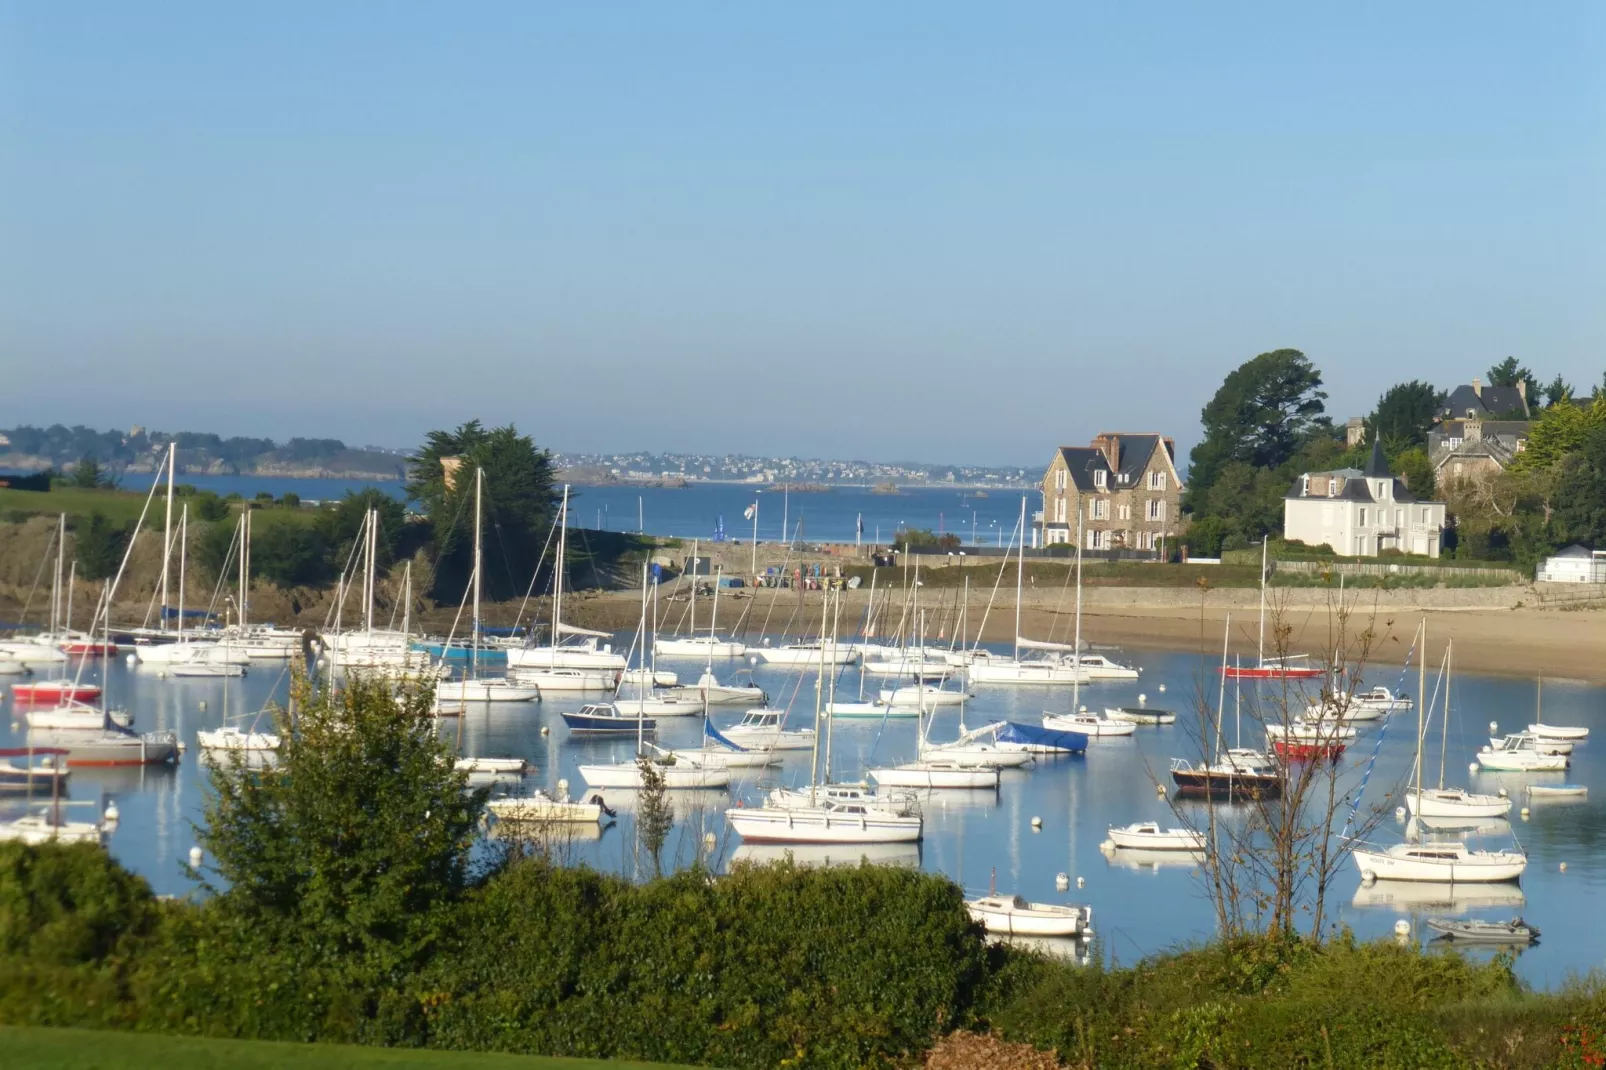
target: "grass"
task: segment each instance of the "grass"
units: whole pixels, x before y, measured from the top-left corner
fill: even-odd
[[[527,1056],[493,1053],[467,1053],[237,1040],[89,1030],[0,1026],[0,1051],[7,1068],[51,1067],[57,1070],[119,1070],[160,1066],[167,1070],[252,1070],[293,1066],[301,1070],[356,1067],[404,1068],[408,1070],[645,1070],[650,1067],[666,1070],[666,1065]]]
[[[145,494],[111,490],[93,490],[73,488],[59,488],[46,492],[37,492],[0,488],[0,519],[16,522],[32,516],[55,516],[64,512],[72,520],[100,512],[115,521],[133,521],[137,519],[144,504]]]

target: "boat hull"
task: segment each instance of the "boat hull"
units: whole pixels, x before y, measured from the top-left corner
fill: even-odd
[[[1526,858],[1517,857],[1476,861],[1429,861],[1418,858],[1402,858],[1383,851],[1368,851],[1357,848],[1352,854],[1364,877],[1368,874],[1378,880],[1425,881],[1448,883],[1501,883],[1518,880],[1526,868]]]
[[[656,730],[656,723],[652,718],[640,719],[633,716],[625,717],[610,717],[588,714],[564,712],[560,714],[571,733],[633,735],[639,730],[644,734],[653,734]]]
[[[1203,849],[1204,839],[1202,834],[1185,830],[1163,830],[1158,832],[1138,833],[1126,828],[1112,828],[1108,830],[1109,840],[1116,848],[1197,852]]]
[[[99,686],[52,682],[48,682],[12,685],[11,692],[14,700],[19,703],[29,703],[92,702],[100,697],[102,690]]]
[[[732,641],[713,641],[693,639],[659,639],[654,646],[654,651],[659,657],[704,659],[709,658],[741,658],[747,651],[745,644]]]
[[[601,820],[603,812],[601,802],[566,802],[537,796],[503,798],[491,800],[487,805],[487,810],[500,820],[515,822],[565,823],[598,824]]]
[[[1221,799],[1243,799],[1270,798],[1280,794],[1283,789],[1283,778],[1272,774],[1250,774],[1196,769],[1192,770],[1172,770],[1172,779],[1182,794],[1205,796]]]
[[[1510,799],[1492,795],[1478,795],[1467,793],[1441,793],[1431,790],[1424,790],[1419,794],[1414,790],[1407,790],[1406,795],[1406,807],[1412,815],[1430,818],[1480,818],[1503,817],[1509,814],[1512,805]]]
[[[678,765],[658,767],[666,789],[725,788],[731,780],[729,770],[721,768],[686,766]],[[602,765],[581,765],[578,772],[588,785],[598,788],[615,788],[640,789],[645,786],[640,768],[634,762]]]
[[[725,812],[732,829],[747,843],[839,844],[907,843],[920,841],[924,822],[917,816],[902,817],[888,813],[878,814],[868,807],[864,813],[845,813],[817,808],[733,808]]]
[[[995,767],[940,769],[929,769],[916,767],[895,767],[869,770],[869,776],[878,786],[931,789],[955,789],[996,790],[1000,782],[999,770]]]
[[[1325,675],[1325,670],[1318,667],[1294,667],[1272,666],[1241,667],[1229,665],[1216,670],[1230,679],[1319,679]]]

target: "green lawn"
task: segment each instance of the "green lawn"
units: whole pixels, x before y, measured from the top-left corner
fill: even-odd
[[[47,492],[38,492],[0,488],[0,518],[17,519],[25,515],[40,515],[55,516],[65,512],[70,518],[85,517],[96,511],[118,521],[137,519],[144,504],[145,494],[110,490],[92,490],[72,488],[57,488]],[[160,502],[153,504],[153,510],[160,508]]]
[[[10,1068],[51,1067],[55,1070],[119,1070],[160,1066],[165,1070],[254,1070],[292,1066],[302,1070],[355,1067],[380,1067],[401,1070],[646,1070],[651,1066],[666,1070],[665,1065],[480,1053],[466,1053],[228,1040],[103,1031],[0,1026],[0,1065]]]

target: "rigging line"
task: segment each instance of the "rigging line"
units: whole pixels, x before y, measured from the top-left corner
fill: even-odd
[[[999,573],[995,578],[995,583],[981,621],[976,633],[976,637],[971,649],[972,654],[979,650],[989,615],[1005,573],[1010,563],[1008,554],[1006,554],[1000,565]],[[1012,531],[1011,548],[1014,544],[1015,534],[1020,531],[1020,521],[1018,520]]]
[[[530,601],[538,580],[539,574],[542,566],[545,562],[552,545],[553,538],[557,530],[558,517],[555,513],[541,554],[536,565],[514,621],[515,630],[519,627],[523,619],[524,612]]]
[[[793,548],[792,540],[788,540],[779,573],[777,575],[777,584],[772,590],[772,596],[760,634],[767,634],[771,617],[786,575],[787,566],[790,562]]]
[[[40,560],[40,565],[26,601],[18,619],[19,624],[25,622],[34,596],[42,579],[43,572],[51,557],[51,549],[55,544],[59,535],[59,531],[53,527],[51,537]]]
[[[1342,832],[1341,839],[1347,839],[1361,801],[1378,758],[1390,722],[1393,718],[1393,710],[1382,718],[1382,724],[1364,772]],[[1400,672],[1395,689],[1396,694],[1402,691],[1407,681],[1407,674],[1417,654],[1417,649],[1419,630],[1413,637],[1413,641]],[[1417,702],[1424,701],[1424,696],[1416,695]]]
[[[160,593],[159,587],[153,586],[140,627],[144,628],[149,627],[150,615]],[[164,562],[170,560],[174,546],[177,544],[178,533],[175,528],[165,540]],[[180,621],[180,631],[182,631],[182,621]]]

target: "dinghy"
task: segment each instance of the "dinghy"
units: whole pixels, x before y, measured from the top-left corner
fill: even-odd
[[[1019,896],[990,895],[965,902],[971,917],[992,933],[1087,938],[1092,936],[1091,907],[1030,902]]]
[[[1496,922],[1473,919],[1466,920],[1443,918],[1426,918],[1424,924],[1447,940],[1480,943],[1519,944],[1526,945],[1534,942],[1540,937],[1540,929],[1528,924],[1519,915],[1508,922]]]
[[[1108,831],[1110,844],[1118,848],[1195,851],[1204,849],[1204,835],[1201,831],[1177,827],[1163,830],[1157,822],[1149,821],[1121,827],[1111,826]]]

